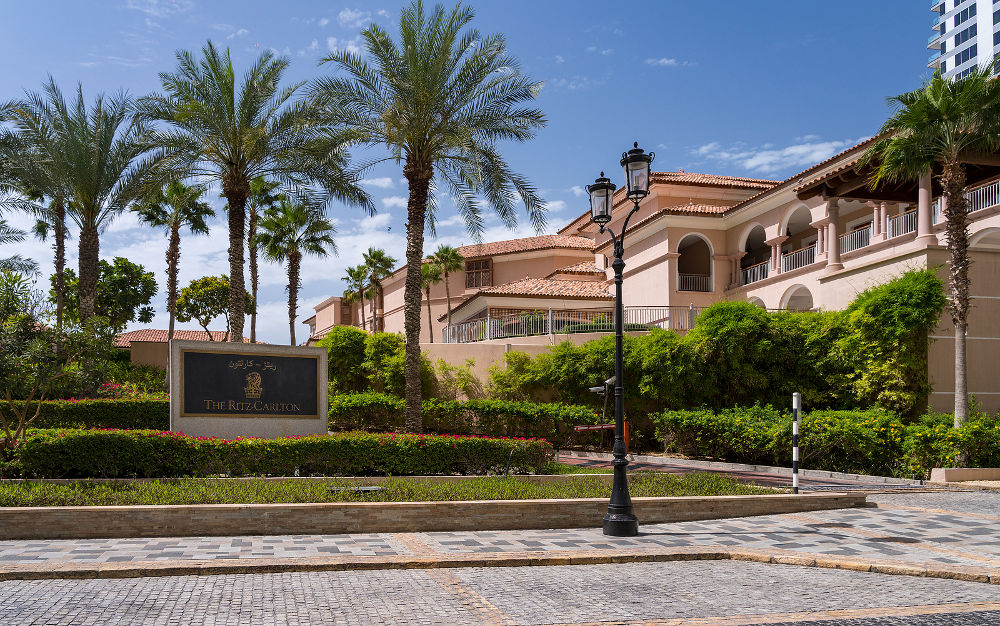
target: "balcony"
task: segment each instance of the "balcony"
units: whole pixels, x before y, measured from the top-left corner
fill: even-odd
[[[917,210],[912,210],[902,214],[891,217],[887,220],[887,237],[892,238],[917,231]]]
[[[678,291],[703,292],[712,292],[711,276],[707,275],[689,274],[678,274]]]
[[[840,253],[843,254],[868,246],[871,240],[872,228],[870,225],[839,237]]]
[[[766,261],[741,270],[741,285],[747,285],[764,280],[768,277],[769,261]]]
[[[532,311],[500,316],[487,315],[484,319],[471,320],[445,327],[442,331],[442,342],[447,343],[469,343],[487,340],[560,334],[565,335],[574,333],[615,332],[615,312],[595,310],[569,310],[555,311],[550,309],[546,311]],[[623,325],[626,331],[646,330],[657,328],[684,331],[689,330],[694,326],[697,316],[705,309],[692,306],[624,307]]]
[[[788,272],[811,264],[815,262],[816,250],[816,243],[802,249],[781,255],[781,272]]]
[[[942,32],[937,32],[928,38],[927,44],[927,48],[930,49],[940,51],[942,42]]]

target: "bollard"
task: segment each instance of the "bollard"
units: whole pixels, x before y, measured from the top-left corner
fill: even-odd
[[[799,421],[801,409],[801,394],[796,391],[793,395],[793,413],[792,436],[793,453],[792,466],[792,487],[794,495],[799,492],[798,472],[799,460],[799,448],[798,444],[799,428]]]

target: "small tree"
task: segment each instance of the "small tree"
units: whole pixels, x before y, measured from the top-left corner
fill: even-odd
[[[364,310],[366,295],[370,296],[366,289],[369,272],[365,263],[360,265],[347,267],[345,276],[341,278],[347,283],[348,287],[344,295],[345,302],[352,304],[357,301],[360,301],[361,307],[360,315],[363,330],[367,330],[366,320]]]
[[[428,328],[430,340],[430,344],[434,342],[434,336],[431,309],[431,299],[430,290],[432,285],[440,283],[442,279],[443,269],[438,265],[434,263],[426,263],[421,266],[421,284],[425,294],[427,307]]]
[[[30,425],[40,415],[42,404],[60,379],[75,375],[88,375],[90,361],[108,358],[114,348],[112,342],[114,331],[103,318],[92,317],[84,327],[70,326],[60,329],[45,325],[38,316],[29,311],[9,318],[0,327],[0,392],[3,396],[3,406],[0,410],[0,426],[3,430],[3,437],[0,441],[0,449],[10,450],[16,447]],[[75,364],[79,367],[68,367]]]
[[[188,286],[181,290],[177,300],[177,321],[185,322],[196,320],[205,331],[210,341],[214,341],[209,328],[210,322],[221,315],[226,318],[226,328],[229,329],[229,298],[230,288],[228,275],[203,277],[191,281]],[[249,312],[255,309],[255,305],[249,293],[245,292],[245,300],[243,304],[243,312]]]
[[[371,299],[373,322],[373,331],[384,331],[384,300],[382,280],[390,276],[397,261],[383,250],[371,247],[363,255],[365,266],[368,270],[371,287]],[[378,318],[378,310],[382,310],[382,318]]]
[[[447,324],[451,326],[451,316],[452,310],[450,300],[449,274],[460,271],[464,269],[464,258],[456,248],[443,244],[442,243],[430,258],[435,264],[441,268],[446,292],[447,318]]]
[[[0,268],[0,323],[4,323],[11,318],[29,311],[35,314],[41,309],[43,295],[33,288],[33,281],[28,277],[22,274]]]
[[[116,331],[120,332],[131,322],[150,323],[154,318],[154,309],[150,304],[157,291],[157,284],[152,272],[147,272],[144,267],[121,257],[115,257],[111,263],[101,260],[98,265],[99,273],[96,289],[95,309],[96,315],[105,318]],[[70,322],[79,323],[81,319],[80,309],[79,282],[74,270],[66,269],[65,274],[64,315]],[[56,275],[51,278],[53,286],[51,296],[54,302],[56,297]]]

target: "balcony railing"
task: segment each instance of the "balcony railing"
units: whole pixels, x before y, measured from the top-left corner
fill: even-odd
[[[843,254],[868,246],[870,243],[872,230],[870,226],[839,236],[840,253]]]
[[[468,321],[445,327],[442,331],[442,342],[447,343],[468,343],[494,339],[504,339],[520,337],[588,332],[615,332],[614,311],[576,310],[554,311],[550,309],[498,316],[488,316],[482,319]],[[656,306],[652,307],[624,307],[623,325],[626,331],[646,330],[656,328],[679,330],[691,330],[698,315],[704,308],[691,306]]]
[[[711,275],[683,274],[678,274],[678,291],[712,292]]]
[[[788,272],[811,264],[815,262],[816,250],[816,243],[809,246],[786,254],[782,254],[781,259],[781,266],[782,272]]]
[[[917,211],[913,210],[896,216],[890,217],[887,221],[887,237],[891,238],[903,235],[917,230]]]
[[[768,278],[769,260],[761,263],[742,269],[741,274],[741,285],[748,285]]]
[[[1000,181],[995,181],[992,183],[979,187],[968,192],[965,195],[967,203],[967,210],[971,212],[991,207],[1000,204]]]

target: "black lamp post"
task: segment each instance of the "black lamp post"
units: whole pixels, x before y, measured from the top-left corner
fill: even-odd
[[[613,486],[607,513],[603,520],[603,531],[606,536],[634,536],[638,534],[638,520],[634,514],[628,487],[626,470],[628,463],[624,438],[623,343],[623,309],[622,296],[624,237],[630,218],[639,208],[639,203],[648,193],[650,177],[650,165],[655,155],[639,149],[636,141],[633,149],[623,154],[620,163],[624,170],[626,182],[626,198],[634,203],[616,235],[607,225],[612,219],[613,196],[616,186],[603,174],[587,187],[591,203],[592,221],[600,226],[600,233],[609,232],[613,243],[616,297],[615,324],[615,438],[613,450]]]

